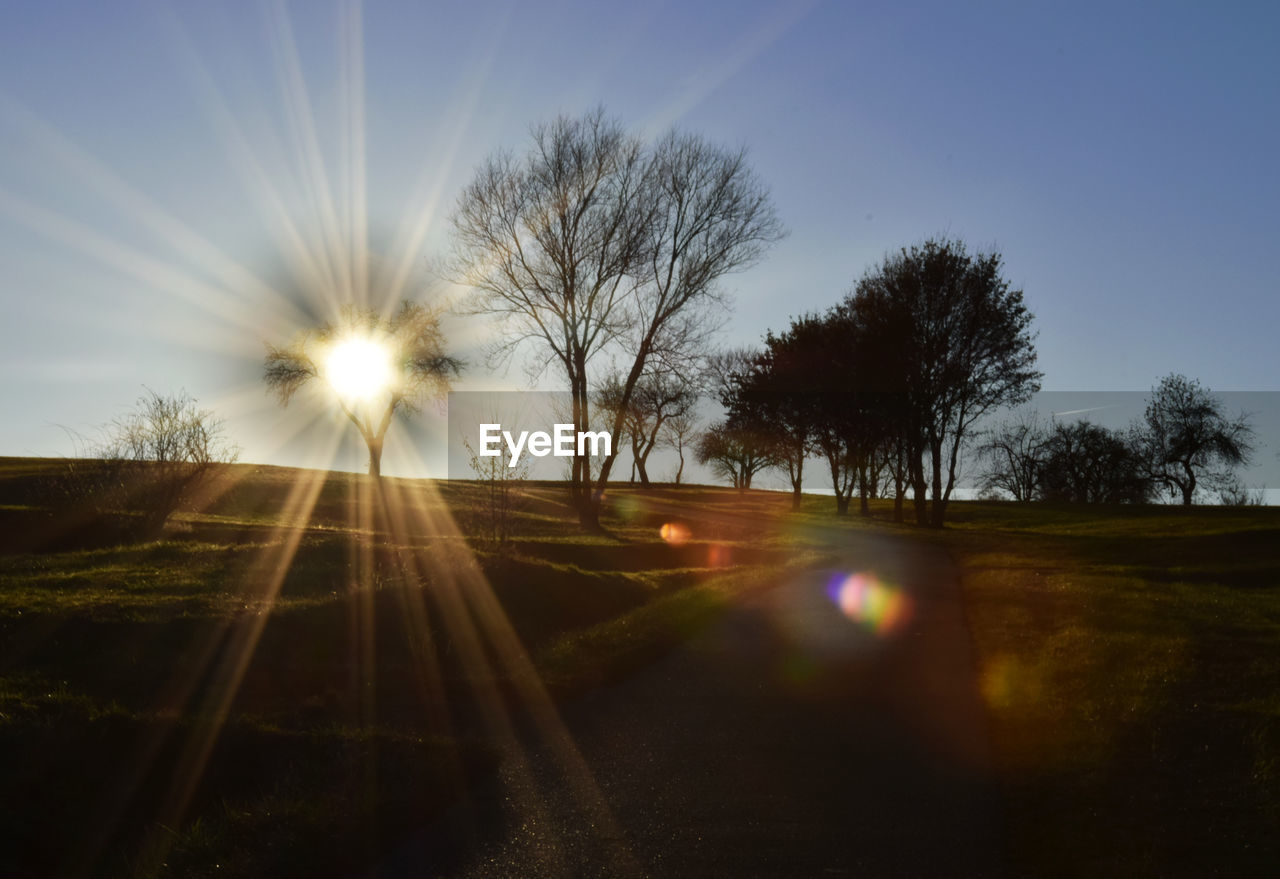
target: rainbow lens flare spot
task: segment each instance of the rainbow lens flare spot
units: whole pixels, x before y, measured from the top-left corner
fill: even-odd
[[[888,634],[903,626],[910,613],[910,598],[900,589],[882,582],[871,573],[855,573],[850,575],[838,574],[830,580],[827,587],[827,595],[846,617],[882,635]]]

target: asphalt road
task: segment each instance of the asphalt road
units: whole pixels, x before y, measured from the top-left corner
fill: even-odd
[[[1002,874],[1001,804],[989,770],[989,750],[955,575],[944,553],[918,544],[878,537],[845,538],[837,564],[756,593],[665,659],[617,685],[595,691],[559,711],[562,723],[526,722],[497,779],[382,864],[378,876],[989,876]]]

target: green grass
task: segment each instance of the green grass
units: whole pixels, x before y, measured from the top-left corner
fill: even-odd
[[[645,665],[668,648],[682,642],[705,626],[733,601],[755,590],[774,584],[786,566],[774,565],[751,568],[717,576],[693,586],[670,592],[629,612],[559,638],[537,655],[536,664],[541,677],[552,691],[565,695],[572,695],[623,676]],[[791,564],[800,565],[814,557],[807,554],[797,554]]]
[[[56,460],[0,459],[0,795],[10,807],[0,830],[0,875],[48,875],[88,852],[97,875],[354,875],[492,770],[499,757],[469,707],[475,686],[519,687],[500,661],[478,679],[473,656],[493,658],[502,644],[476,595],[461,595],[480,633],[478,649],[449,617],[451,576],[474,561],[484,587],[553,695],[563,699],[636,671],[706,624],[741,595],[772,584],[786,567],[812,563],[845,530],[941,543],[957,562],[1007,815],[1008,861],[1014,875],[1263,873],[1280,855],[1280,511],[1267,509],[1092,508],[955,503],[948,530],[936,532],[888,523],[888,504],[875,503],[872,518],[834,518],[831,498],[809,496],[795,514],[786,495],[695,487],[611,490],[602,534],[582,535],[556,486],[531,484],[507,545],[483,541],[483,491],[476,485],[388,480],[420,516],[400,531],[384,519],[354,516],[362,478],[241,465],[174,521],[162,541],[130,546],[97,545],[81,531],[61,535],[39,492]],[[175,779],[196,781],[180,821],[164,818]],[[316,480],[313,509],[287,511],[285,501],[297,481]],[[658,537],[666,523],[687,525],[694,538],[677,545]],[[207,739],[211,750],[194,763],[187,749]]]
[[[1280,858],[1280,522],[1280,509],[1065,508],[968,503],[959,507],[954,528],[940,537],[962,568],[967,611],[977,653],[980,685],[991,719],[996,759],[1007,795],[1011,862],[1017,873],[1032,875],[1209,875],[1265,875]]]
[[[475,689],[520,687],[517,673],[493,657],[508,636],[483,617],[489,595],[554,695],[564,697],[627,674],[706,624],[736,593],[765,584],[771,572],[802,559],[799,542],[766,535],[768,516],[751,535],[714,528],[685,545],[669,545],[657,535],[663,518],[628,500],[611,506],[604,535],[582,535],[556,487],[534,484],[516,520],[517,539],[502,546],[480,539],[484,493],[475,485],[387,481],[402,497],[407,528],[394,528],[393,517],[356,514],[364,480],[357,476],[237,465],[192,508],[175,516],[163,540],[133,545],[101,545],[89,523],[66,528],[40,491],[59,461],[0,460],[0,500],[10,530],[0,553],[0,798],[23,807],[0,827],[0,875],[48,875],[73,867],[108,876],[312,876],[357,874],[492,770],[500,756],[472,707]],[[449,613],[448,585],[465,558],[473,558],[483,578],[465,583],[463,623]],[[315,488],[312,508],[287,510],[286,499],[299,481]],[[187,808],[173,811],[170,800],[189,779]],[[467,652],[472,635],[481,639],[481,671]]]

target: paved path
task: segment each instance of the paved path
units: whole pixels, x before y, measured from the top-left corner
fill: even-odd
[[[377,875],[526,876],[989,876],[1001,874],[1000,804],[990,777],[987,743],[954,573],[942,552],[882,537],[848,537],[836,569],[809,572],[753,596],[664,660],[613,687],[602,689],[564,708],[561,717],[582,762],[535,744],[506,764],[500,778],[391,859]],[[832,573],[873,571],[887,591],[863,590],[861,606],[872,617],[890,612],[895,587],[907,612],[890,632],[850,618],[830,598]],[[847,609],[857,616],[857,585],[846,596]]]

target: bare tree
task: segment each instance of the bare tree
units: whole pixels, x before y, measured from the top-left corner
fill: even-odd
[[[1141,503],[1148,500],[1151,484],[1140,472],[1140,465],[1134,449],[1124,434],[1084,421],[1055,424],[1047,439],[1037,481],[1039,494],[1047,500],[1087,503]]]
[[[184,391],[166,396],[150,389],[138,400],[135,409],[104,427],[102,441],[85,449],[93,460],[77,461],[70,464],[58,493],[78,507],[89,524],[99,528],[109,514],[141,512],[141,516],[119,535],[128,539],[156,537],[170,516],[223,467],[237,460],[238,448],[226,440],[224,424],[211,410],[199,408],[197,401]]]
[[[673,416],[664,423],[664,443],[676,452],[679,463],[674,478],[675,485],[681,484],[686,461],[685,453],[701,426],[695,409],[692,407],[683,413]]]
[[[512,465],[510,447],[500,443],[497,455],[481,455],[472,445],[468,439],[464,439],[463,444],[471,468],[476,474],[484,492],[484,509],[488,533],[495,544],[504,545],[509,541],[514,527],[514,518],[524,501],[523,484],[528,480],[531,468],[531,458],[526,458]]]
[[[1250,487],[1238,478],[1233,478],[1218,486],[1217,491],[1220,503],[1225,506],[1246,507],[1258,507],[1266,505],[1266,486]]]
[[[438,312],[417,303],[406,301],[388,318],[373,310],[347,307],[337,320],[301,334],[284,347],[268,346],[263,381],[285,407],[299,390],[315,381],[325,381],[345,416],[356,426],[369,451],[369,475],[380,478],[384,442],[395,413],[417,413],[425,400],[446,393],[450,380],[461,372],[462,362],[446,353]]]
[[[749,374],[762,352],[754,347],[743,346],[715,351],[707,357],[704,372],[704,383],[719,399],[726,408],[730,408],[744,377]]]
[[[747,166],[743,152],[725,151],[691,135],[672,132],[648,148],[598,109],[578,119],[563,117],[533,129],[531,149],[521,159],[502,152],[487,160],[460,198],[454,214],[454,276],[479,292],[474,310],[500,317],[506,332],[499,353],[532,339],[550,364],[558,363],[570,388],[576,430],[590,430],[589,361],[611,346],[625,358],[617,409],[611,420],[611,432],[619,435],[638,382],[655,359],[673,363],[703,342],[715,325],[721,297],[715,283],[727,274],[749,267],[782,232],[766,191]],[[616,443],[592,480],[586,458],[575,458],[570,481],[571,498],[585,527],[597,527],[601,498],[620,445]]]
[[[1234,468],[1247,463],[1253,451],[1253,431],[1246,414],[1241,413],[1233,419],[1228,416],[1222,403],[1197,381],[1178,374],[1172,374],[1163,378],[1153,390],[1142,421],[1131,430],[1141,458],[1147,468],[1149,477],[1187,505],[1192,504],[1198,486],[1206,483],[1217,490],[1232,485]]]
[[[550,363],[558,363],[569,386],[573,421],[578,431],[590,430],[588,362],[625,330],[626,299],[633,293],[646,255],[653,212],[644,195],[646,170],[642,143],[598,109],[579,119],[564,117],[533,127],[531,148],[522,159],[501,151],[487,159],[460,197],[452,219],[454,231],[453,272],[480,295],[470,304],[474,311],[498,316],[502,335],[494,354],[509,354],[521,343],[531,339]],[[596,504],[590,495],[589,462],[575,456],[571,470],[571,499],[585,520]]]
[[[623,435],[615,435],[615,442],[622,443],[624,437],[629,440],[635,469],[643,486],[650,484],[647,466],[649,456],[658,445],[665,426],[670,419],[680,417],[691,411],[697,400],[697,390],[693,382],[684,375],[673,372],[646,372],[635,387],[628,407],[623,414]],[[601,389],[598,397],[599,405],[606,413],[615,414],[623,393],[623,384],[620,376],[613,373]]]
[[[1050,428],[1034,410],[1025,410],[987,430],[977,450],[979,455],[987,464],[982,476],[982,489],[1006,492],[1016,501],[1025,502],[1035,499],[1040,491],[1044,464],[1047,457]]]

